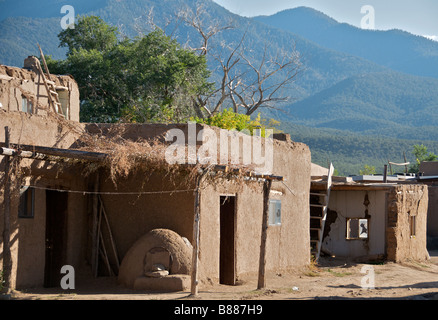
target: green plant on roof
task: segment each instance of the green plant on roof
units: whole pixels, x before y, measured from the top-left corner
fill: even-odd
[[[279,132],[275,127],[281,123],[273,119],[268,120],[262,119],[260,114],[260,112],[254,120],[248,115],[236,113],[231,109],[225,109],[221,112],[217,113],[211,117],[207,118],[192,117],[190,120],[195,122],[228,130],[235,130],[248,133],[252,135],[259,129],[262,137],[266,137],[266,130],[271,129],[275,132]]]

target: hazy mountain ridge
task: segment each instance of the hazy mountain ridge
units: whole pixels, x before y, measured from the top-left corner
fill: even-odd
[[[395,72],[383,72],[364,75],[354,76],[338,83],[333,86],[314,95],[289,106],[288,110],[295,122],[317,127],[326,127],[353,130],[360,132],[368,131],[383,121],[387,121],[386,125],[376,126],[382,128],[400,125],[407,127],[415,127],[427,125],[432,126],[438,126],[438,79],[420,77],[409,75],[401,77]],[[334,121],[343,122],[348,126],[334,125]],[[362,120],[360,128],[354,119]],[[438,130],[433,138],[438,140]]]
[[[438,77],[438,42],[400,30],[381,31],[377,30],[364,30],[345,23],[340,23],[319,11],[304,7],[286,10],[270,16],[260,16],[253,19],[274,27],[294,33],[328,48],[361,57],[395,70],[421,76]]]

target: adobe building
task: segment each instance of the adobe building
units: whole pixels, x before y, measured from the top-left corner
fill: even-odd
[[[44,75],[37,60],[30,58],[25,69],[0,66],[0,151],[0,182],[2,186],[0,196],[0,232],[10,235],[1,239],[2,252],[0,259],[3,269],[8,250],[11,257],[10,288],[59,287],[62,267],[68,264],[74,268],[78,285],[90,277],[107,276],[117,277],[119,284],[133,289],[148,290],[186,291],[198,281],[200,287],[213,283],[232,285],[250,275],[260,274],[261,261],[267,273],[306,267],[311,261],[311,193],[326,190],[328,182],[311,180],[312,169],[310,149],[306,145],[291,141],[288,135],[276,135],[271,140],[196,124],[167,125],[161,124],[88,124],[79,122],[79,90],[74,80],[67,76]],[[423,259],[426,254],[425,235],[428,192],[426,186],[394,185],[376,186],[339,183],[335,179],[331,192],[323,246],[336,254],[352,256],[383,254],[391,260],[400,261],[406,258]],[[169,164],[167,150],[172,150],[171,158],[181,152],[186,162]],[[266,163],[248,163],[244,160],[257,152]],[[362,222],[369,230],[366,239],[359,231]],[[269,153],[273,156],[271,166],[265,167]],[[313,171],[324,175],[324,169],[313,166]],[[10,141],[7,146],[5,126],[9,128]],[[223,136],[228,143],[223,151]],[[170,132],[174,140],[165,139]],[[226,163],[220,161],[226,153]]]
[[[438,162],[437,161],[433,162],[422,162],[420,165],[420,175],[417,180],[421,183],[428,185],[429,191],[429,200],[428,219],[427,224],[428,246],[431,250],[438,250]]]
[[[339,179],[333,182],[331,189],[321,249],[323,253],[334,256],[366,261],[375,260],[401,262],[408,260],[416,260],[420,261],[430,259],[426,248],[427,238],[427,223],[429,199],[428,186],[410,181],[383,183],[382,177],[374,176],[374,182],[353,181],[351,177]],[[312,182],[312,194],[324,189],[324,182],[315,178]],[[310,200],[314,203],[320,203],[320,199],[312,195]],[[311,217],[319,214],[311,208]],[[370,181],[372,177],[361,177],[365,181]]]
[[[19,68],[0,65],[0,110],[13,111],[19,111],[30,114],[46,115],[51,107],[49,101],[54,95],[56,95],[60,105],[56,106],[57,112],[63,115],[66,119],[74,121],[79,121],[79,89],[74,79],[70,76],[45,75],[42,70],[37,58],[31,56],[24,60],[24,68]]]
[[[11,258],[11,288],[59,287],[62,266],[69,265],[74,267],[77,280],[100,276],[118,276],[119,283],[130,288],[149,290],[188,290],[195,262],[200,286],[210,283],[232,285],[247,275],[258,273],[262,247],[265,253],[267,272],[298,268],[310,264],[309,223],[309,193],[311,162],[310,150],[305,144],[292,142],[286,134],[273,139],[253,137],[266,153],[266,144],[272,144],[273,160],[272,173],[261,172],[249,167],[234,165],[166,165],[161,158],[148,158],[164,144],[149,142],[150,149],[140,149],[150,141],[160,139],[170,130],[177,129],[187,136],[193,128],[190,124],[176,125],[116,125],[79,123],[78,87],[71,77],[46,75],[59,91],[60,109],[50,98],[41,82],[41,68],[37,64],[36,68],[23,69],[1,66],[0,148],[0,178],[2,182],[0,231],[8,229]],[[206,144],[203,134],[210,132],[240,141],[248,141],[248,136],[202,125],[195,125],[196,138],[194,150],[199,151]],[[262,229],[265,210],[263,192],[266,181],[270,181],[267,228]],[[129,170],[116,172],[112,164],[132,161]],[[9,128],[10,143],[8,149],[5,144],[5,126]],[[261,245],[263,230],[267,230],[265,247]],[[197,184],[201,170],[205,179]],[[9,212],[10,221],[6,223],[5,212]],[[239,157],[246,157],[240,146]],[[126,152],[116,152],[121,145]],[[9,157],[4,153],[13,150]],[[1,241],[4,254],[4,237]],[[190,147],[190,140],[183,145]]]

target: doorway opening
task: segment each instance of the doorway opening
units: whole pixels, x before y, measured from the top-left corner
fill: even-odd
[[[220,284],[229,285],[236,285],[236,275],[235,266],[236,262],[235,251],[235,237],[236,205],[236,196],[220,196],[220,273]]]
[[[68,195],[66,192],[62,192],[47,190],[46,193],[46,237],[45,258],[44,287],[59,287],[62,275],[60,271],[65,262],[65,250],[66,228],[67,207]]]

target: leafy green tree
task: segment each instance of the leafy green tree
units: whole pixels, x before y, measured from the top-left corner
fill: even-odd
[[[414,145],[413,148],[412,154],[415,156],[416,162],[415,164],[411,166],[410,171],[412,173],[418,173],[421,162],[428,161],[437,161],[438,157],[438,156],[433,153],[428,151],[427,147],[422,144],[420,145]]]
[[[207,92],[213,87],[207,80],[211,74],[206,66],[206,57],[196,55],[191,51],[182,49],[178,42],[165,35],[163,31],[157,29],[146,36],[134,42],[127,55],[128,67],[128,82],[130,91],[142,98],[134,105],[124,108],[124,115],[132,121],[137,122],[143,122],[150,118],[162,122],[183,121],[194,115],[193,100],[196,95]]]
[[[71,74],[78,83],[81,97],[81,122],[181,122],[196,114],[193,105],[194,97],[200,94],[205,94],[212,89],[212,84],[207,81],[210,75],[205,57],[196,55],[193,51],[181,47],[176,41],[165,35],[163,31],[158,29],[141,38],[117,40],[118,29],[108,26],[101,18],[91,16],[78,19],[76,29],[68,29],[59,34],[61,45],[70,47],[66,59],[62,61],[47,59],[48,65],[51,72]],[[97,39],[95,43],[90,39]]]
[[[366,165],[365,164],[364,169],[360,170],[359,174],[362,175],[374,175],[378,172],[376,172],[376,168],[374,166]]]
[[[82,49],[87,50],[96,50],[102,52],[107,51],[118,44],[118,38],[119,34],[117,28],[106,24],[99,16],[85,16],[81,17],[79,15],[73,29],[68,28],[62,31],[58,36],[60,43],[59,47],[68,47],[68,55],[74,54],[74,50],[78,50]]]
[[[208,118],[192,117],[191,120],[195,122],[217,127],[224,129],[229,130],[245,131],[250,134],[254,134],[255,130],[258,129],[261,131],[261,136],[266,137],[266,129],[273,129],[274,133],[280,131],[274,128],[280,124],[277,120],[272,119],[268,121],[265,119],[261,119],[260,113],[253,121],[249,115],[236,113],[230,108],[217,113]]]

